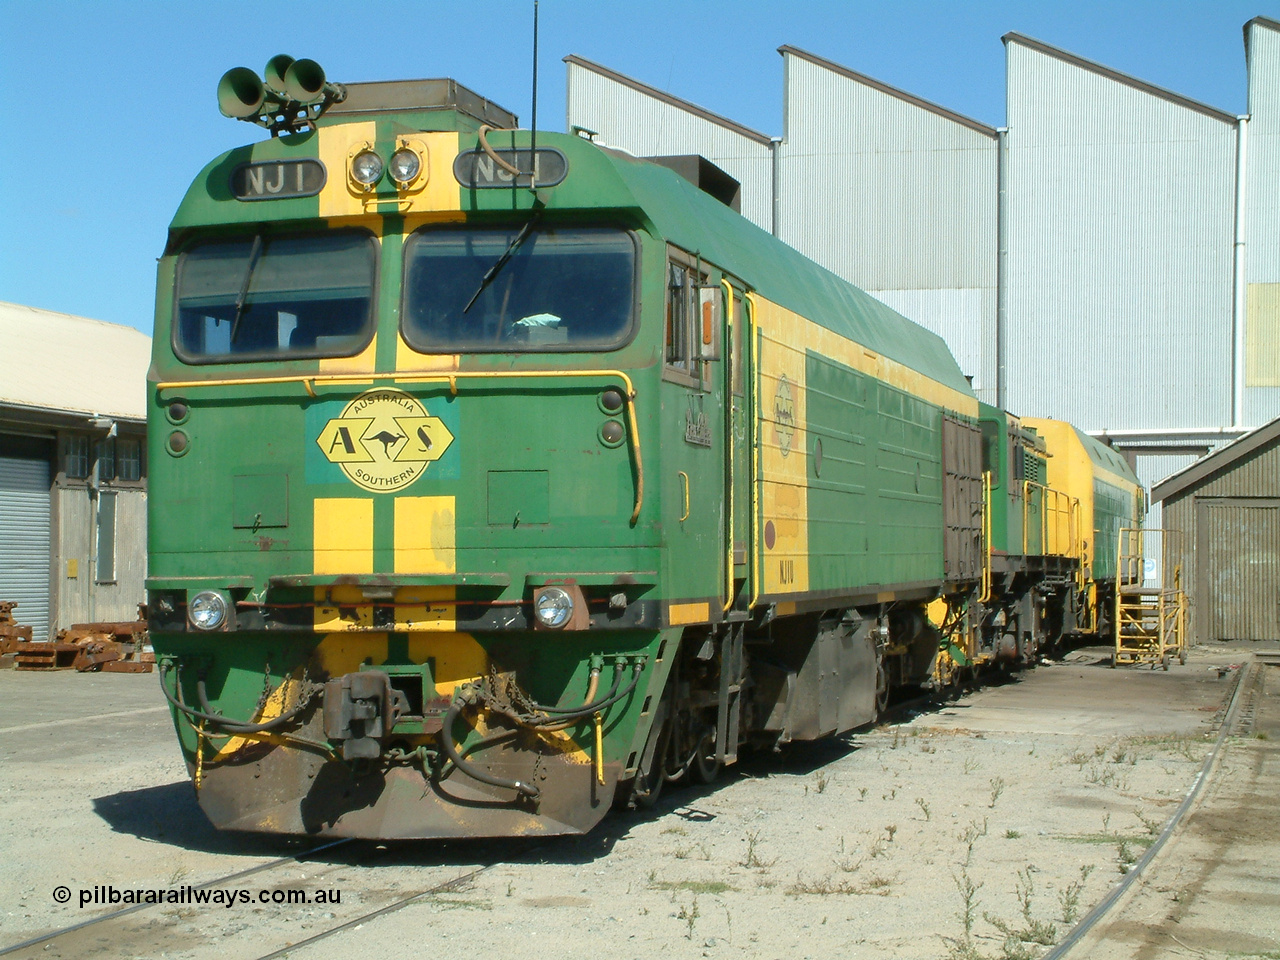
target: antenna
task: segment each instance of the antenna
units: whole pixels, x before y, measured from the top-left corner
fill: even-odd
[[[536,191],[536,154],[537,120],[538,56],[538,0],[534,0],[533,35],[532,105],[530,163],[530,189]]]

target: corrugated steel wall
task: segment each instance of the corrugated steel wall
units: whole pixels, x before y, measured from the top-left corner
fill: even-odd
[[[1222,426],[1231,418],[1233,237],[1236,132],[1233,124],[1031,48],[1012,37],[1007,44],[1008,78],[1008,405],[1018,412],[1066,419],[1087,430]]]
[[[1207,505],[1227,501],[1235,504],[1252,499],[1258,503],[1280,499],[1280,445],[1273,445],[1241,460],[1229,471],[1213,476],[1169,499],[1164,505],[1164,525],[1183,531],[1184,535],[1179,541],[1171,542],[1163,562],[1168,571],[1180,563],[1191,606],[1191,635],[1198,640],[1211,639],[1204,634],[1207,625],[1200,609],[1206,602],[1203,579],[1204,573],[1199,566],[1201,549],[1206,546],[1205,533],[1197,526]],[[1236,602],[1256,606],[1274,606],[1280,599],[1280,577],[1267,571],[1278,569],[1265,564],[1254,564],[1257,576],[1242,578],[1248,588]],[[1223,542],[1210,560],[1220,568],[1224,559],[1229,560],[1259,536],[1258,531],[1241,530],[1236,534],[1217,537]]]
[[[97,503],[85,486],[69,486],[56,489],[58,524],[55,570],[59,578],[57,608],[54,618],[57,627],[64,628],[78,622],[124,621],[136,619],[138,603],[145,601],[146,551],[146,491],[133,488],[117,488],[115,528],[115,583],[97,583],[94,513]],[[68,560],[76,560],[77,577],[67,577]]]
[[[779,236],[800,251],[946,339],[961,366],[985,399],[994,399],[995,365],[997,203],[997,143],[995,130],[956,120],[785,49],[785,132],[779,162]]]
[[[702,154],[741,183],[741,213],[766,231],[773,229],[773,163],[771,143],[745,136],[682,107],[670,104],[571,61],[568,65],[567,116],[569,126],[580,126],[597,132],[605,145],[618,147],[639,156]]]
[[[1266,640],[1280,639],[1280,500],[1221,500],[1197,498],[1197,525],[1200,545],[1208,561],[1196,572],[1203,639]]]
[[[1246,326],[1246,366],[1244,409],[1246,425],[1257,426],[1280,415],[1280,25],[1274,21],[1251,20],[1246,41],[1249,82],[1249,115],[1246,150],[1246,202],[1245,209],[1247,317]]]

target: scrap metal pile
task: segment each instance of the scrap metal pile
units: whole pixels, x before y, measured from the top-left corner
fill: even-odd
[[[53,641],[32,641],[32,626],[17,624],[12,610],[18,605],[13,602],[0,602],[0,656],[12,655],[17,670],[49,670],[73,668],[80,672],[96,671],[130,673],[153,672],[155,657],[148,641],[145,605],[139,604],[139,620],[127,622],[106,622],[75,624],[59,632]]]

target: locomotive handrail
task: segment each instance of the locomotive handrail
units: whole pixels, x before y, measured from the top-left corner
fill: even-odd
[[[759,492],[758,488],[761,478],[760,463],[759,349],[757,339],[757,320],[755,304],[750,292],[746,291],[743,298],[747,321],[748,348],[751,361],[749,372],[750,388],[750,408],[748,412],[748,419],[751,425],[751,446],[749,458],[750,521],[748,543],[751,554],[749,569],[751,573],[751,589],[748,609],[755,608],[761,593],[760,553],[759,548],[760,513]]]
[[[724,412],[725,438],[724,442],[725,468],[728,507],[726,529],[726,595],[722,613],[728,613],[734,602],[734,561],[735,512],[733,471],[735,466],[733,428],[733,368],[738,359],[733,354],[733,291],[728,279],[722,278],[720,282],[724,298],[725,338],[723,381],[725,393]]]
[[[380,379],[415,383],[448,382],[452,394],[457,395],[457,379],[489,379],[555,377],[616,377],[624,382],[628,399],[627,408],[630,444],[636,466],[636,498],[630,522],[636,524],[643,504],[644,478],[638,423],[635,411],[636,390],[630,377],[624,371],[613,369],[565,369],[552,371],[534,370],[491,371],[453,371],[445,373],[327,374],[304,374],[268,377],[215,379],[187,381],[161,381],[156,384],[157,394],[167,390],[183,390],[206,387],[241,386],[272,384],[301,383],[310,396],[316,397],[315,387],[316,383],[362,385]]]
[[[981,591],[978,602],[985,603],[991,599],[992,593],[991,546],[991,507],[992,475],[990,471],[984,471],[982,475],[983,508],[982,517],[982,552]]]
[[[1029,555],[1029,525],[1032,488],[1041,490],[1041,552],[1047,554],[1075,556],[1078,543],[1075,527],[1075,517],[1074,510],[1079,498],[1072,498],[1065,492],[1029,479],[1024,481],[1023,514],[1023,555]],[[1049,516],[1051,509],[1055,519],[1052,531],[1055,544],[1060,544],[1062,540],[1060,527],[1062,520],[1066,520],[1066,542],[1071,553],[1049,550],[1050,529]]]

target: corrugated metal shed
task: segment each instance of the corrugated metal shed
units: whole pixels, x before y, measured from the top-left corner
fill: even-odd
[[[1246,311],[1244,415],[1246,424],[1258,424],[1280,414],[1280,21],[1259,17],[1245,25],[1245,44],[1249,83],[1249,118],[1246,140],[1246,198],[1244,220],[1246,243]]]
[[[767,231],[773,229],[773,150],[771,137],[583,58],[571,55],[563,59],[568,66],[567,99],[567,121],[570,128],[581,127],[599,134],[600,142],[642,156],[702,154],[741,183],[741,214]]]
[[[1182,536],[1169,540],[1165,553],[1166,583],[1175,567],[1181,570],[1182,583],[1190,598],[1192,636],[1199,641],[1222,639],[1280,639],[1280,417],[1157,484],[1151,494],[1164,505],[1164,528],[1177,530]]]
[[[88,414],[144,422],[146,417],[146,377],[150,362],[151,338],[134,328],[0,301],[0,338],[5,354],[4,376],[0,378],[0,407],[5,405]]]
[[[1061,417],[1091,431],[1106,427],[1138,429],[1215,426],[1231,422],[1232,310],[1236,130],[1234,116],[1142,82],[1023,36],[1005,36],[1008,72],[1008,243],[1007,265],[1008,405],[1021,413]]]
[[[994,400],[998,176],[997,130],[793,46],[783,46],[785,89],[785,135],[778,154],[779,236],[797,249],[946,339],[981,398]]]

